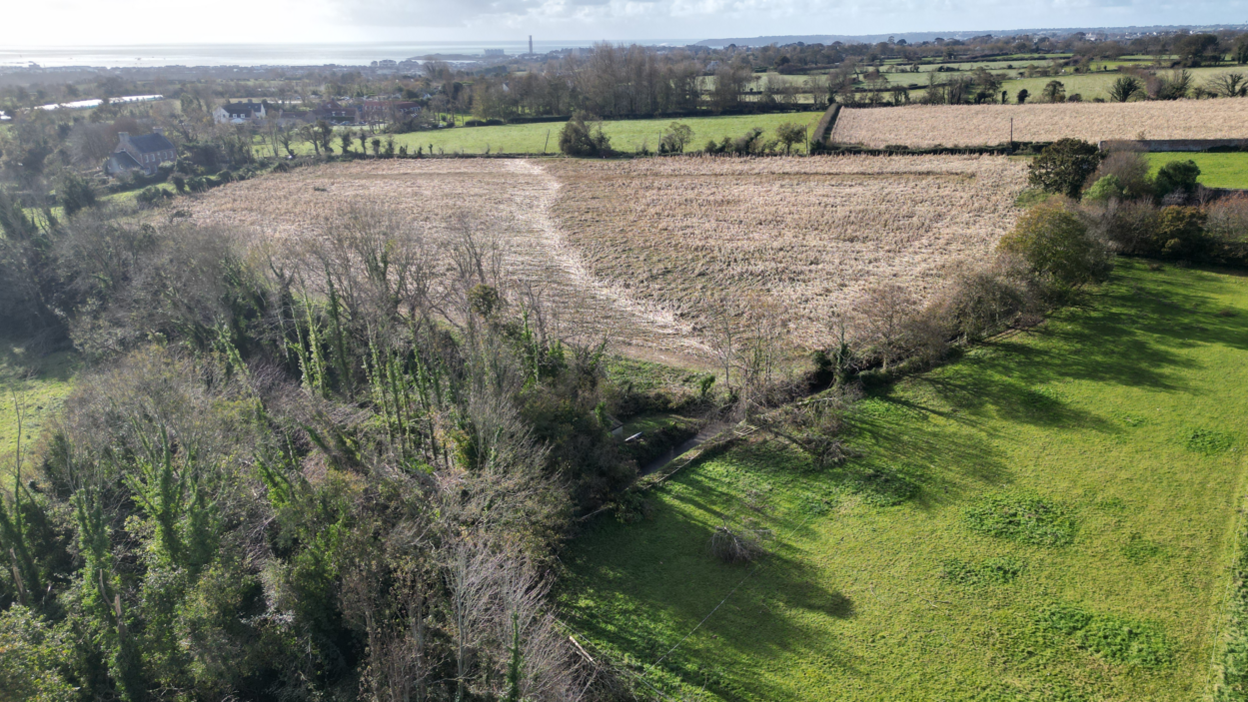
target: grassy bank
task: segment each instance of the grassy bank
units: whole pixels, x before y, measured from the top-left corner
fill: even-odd
[[[601,519],[579,538],[567,560],[571,574],[562,598],[566,618],[595,651],[625,662],[651,684],[687,699],[758,700],[1190,700],[1206,692],[1227,587],[1245,463],[1243,417],[1248,414],[1248,279],[1190,270],[1153,271],[1130,261],[1081,308],[1069,309],[1038,329],[973,350],[957,362],[875,393],[859,405],[850,441],[861,455],[841,467],[815,470],[804,456],[776,442],[756,442],[690,467],[656,495],[652,517],[631,527]],[[774,533],[770,555],[754,566],[723,565],[709,553],[710,534],[725,516],[750,515]]]
[[[78,365],[76,356],[71,352],[57,352],[42,357],[21,343],[0,338],[0,442],[0,479],[11,478],[18,442],[18,421],[21,417],[21,443],[23,455],[28,456],[33,445],[40,438],[45,422],[57,412],[72,388],[72,379]],[[0,490],[8,490],[12,485],[0,482]],[[29,469],[29,463],[23,459],[24,466]]]

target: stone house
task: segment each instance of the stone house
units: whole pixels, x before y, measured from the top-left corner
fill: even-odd
[[[132,137],[126,132],[118,132],[119,143],[105,165],[105,171],[110,175],[117,175],[139,169],[146,175],[154,175],[162,162],[177,160],[176,147],[164,135],[163,129],[158,127],[154,129],[152,134]]]

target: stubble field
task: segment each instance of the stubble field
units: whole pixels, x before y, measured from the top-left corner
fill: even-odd
[[[900,283],[922,298],[936,291],[943,273],[956,263],[986,254],[1016,218],[1015,197],[1025,186],[1025,166],[1003,158],[981,157],[852,157],[739,159],[693,158],[600,163],[560,161],[546,167],[563,182],[553,214],[594,275],[626,290],[629,296],[666,309],[701,333],[716,322],[711,318],[725,304],[730,315],[746,312],[743,306],[756,305],[782,311],[795,345],[809,348],[826,342],[831,318],[868,288],[882,282]]]
[[[845,110],[841,112],[832,137],[835,142],[878,147],[905,145],[912,147],[996,145],[1010,141],[1012,118],[1014,141],[1054,141],[1068,136],[1089,141],[1137,139],[1141,134],[1147,139],[1233,139],[1248,136],[1248,98],[1232,99],[1134,102],[1122,103],[1083,103],[1000,105],[911,106],[896,108]]]
[[[1025,185],[1025,167],[1000,157],[842,157],[735,159],[702,157],[605,162],[549,160],[399,160],[319,166],[227,185],[193,201],[190,208],[193,221],[253,230],[289,252],[320,235],[334,211],[375,203],[402,214],[437,250],[455,236],[456,223],[471,218],[496,242],[504,261],[504,278],[516,289],[537,289],[558,320],[563,336],[586,340],[606,339],[626,354],[683,365],[701,365],[711,354],[708,325],[725,304],[733,315],[754,309],[781,310],[794,347],[809,347],[825,342],[832,315],[878,281],[900,282],[921,297],[935,291],[949,266],[985,254],[1014,222],[1014,198]]]

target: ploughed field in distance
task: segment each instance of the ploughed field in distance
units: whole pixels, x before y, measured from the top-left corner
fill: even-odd
[[[1013,119],[1013,140],[1023,142],[1050,142],[1065,138],[1077,138],[1094,143],[1109,140],[1159,139],[1178,140],[1241,139],[1248,135],[1248,97],[1212,100],[1146,101],[1119,103],[1070,103],[1003,105],[920,105],[882,109],[845,109],[840,112],[832,136],[834,142],[880,148],[896,145],[918,148],[938,146],[990,146],[1009,142]]]

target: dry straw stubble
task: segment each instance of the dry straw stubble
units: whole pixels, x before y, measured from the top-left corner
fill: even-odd
[[[1095,143],[1104,140],[1132,140],[1142,135],[1148,139],[1239,139],[1248,137],[1248,98],[1210,100],[1144,101],[1121,103],[1061,103],[1055,104],[910,106],[891,108],[842,110],[833,133],[834,142],[879,148],[892,145],[905,145],[910,147],[998,145],[1010,141],[1012,118],[1014,140],[1022,142],[1046,142],[1066,138],[1076,138]]]

